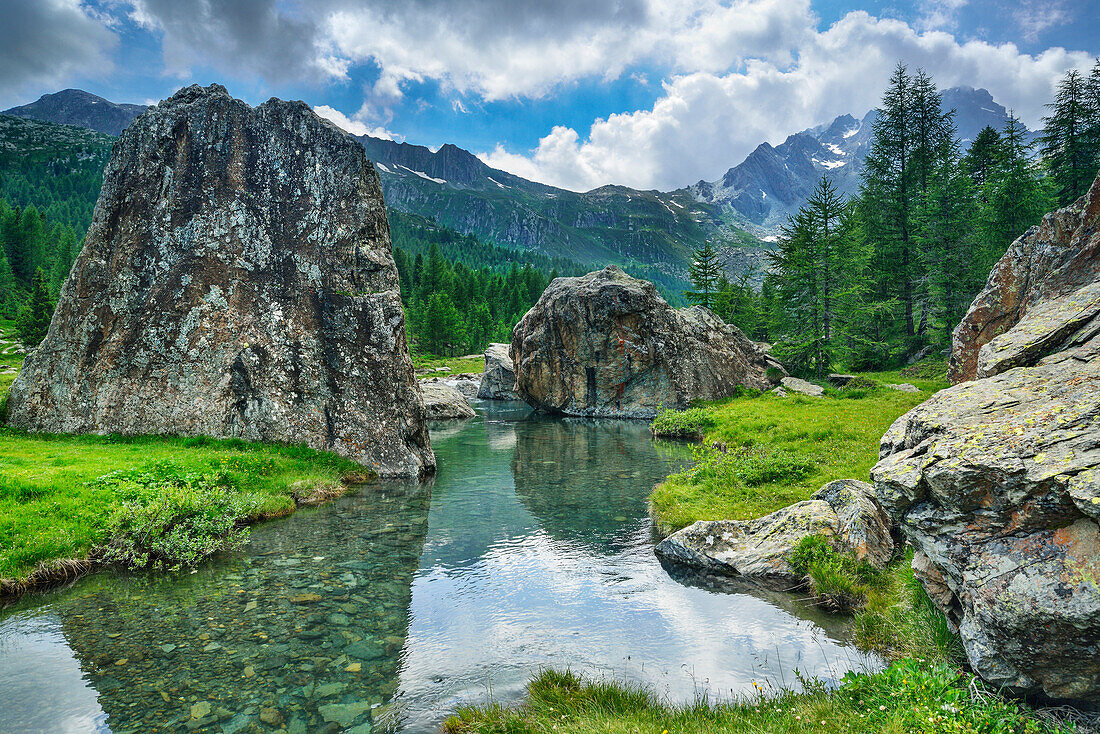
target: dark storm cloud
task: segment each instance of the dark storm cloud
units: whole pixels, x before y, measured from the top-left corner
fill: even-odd
[[[230,2],[217,2],[210,0],[142,0],[134,3],[133,17],[142,24],[163,31],[162,45],[166,72],[183,76],[194,66],[204,66],[235,75],[257,74],[270,82],[310,78],[318,74],[317,24],[309,14],[324,3],[304,3],[301,11],[271,0],[234,0]]]
[[[24,95],[40,93],[42,88],[55,88],[72,82],[77,76],[92,77],[104,75],[113,68],[108,55],[118,42],[115,35],[76,2],[61,0],[0,0],[0,85],[0,109],[29,100]]]

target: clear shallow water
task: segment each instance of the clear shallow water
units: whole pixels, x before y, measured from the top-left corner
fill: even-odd
[[[248,547],[183,576],[94,576],[63,592],[26,600],[0,614],[0,732],[274,731],[260,716],[292,731],[432,731],[449,711],[460,704],[515,700],[531,676],[546,666],[646,683],[674,702],[752,692],[752,681],[794,685],[794,669],[829,680],[876,663],[845,644],[838,623],[789,595],[736,584],[711,589],[705,582],[675,578],[656,560],[645,501],[652,485],[688,460],[686,447],[652,441],[643,423],[541,420],[520,407],[484,404],[477,419],[432,431],[441,471],[431,486],[388,484],[255,528]]]

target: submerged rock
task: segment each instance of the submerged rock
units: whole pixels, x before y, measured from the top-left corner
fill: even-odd
[[[485,367],[477,394],[477,398],[493,400],[521,400],[520,396],[516,389],[516,376],[514,370],[513,361],[509,353],[510,345],[498,343],[494,343],[489,345],[484,354]]]
[[[475,416],[475,412],[464,395],[455,388],[441,382],[423,382],[421,388],[424,400],[425,416],[428,420],[454,420],[471,418]]]
[[[1088,196],[1071,207],[1052,214],[1009,249],[956,333],[955,377],[979,376],[941,392],[897,420],[882,439],[881,460],[872,472],[880,501],[915,548],[914,571],[934,600],[957,626],[973,670],[995,685],[1052,698],[1100,702],[1100,361],[1100,322],[1097,318],[1097,244],[1100,240],[1100,178]],[[979,338],[989,338],[974,355]]]
[[[824,536],[838,550],[849,551],[880,569],[889,561],[894,551],[889,519],[875,500],[873,486],[854,480],[840,480],[826,485],[809,499],[749,521],[700,521],[671,535],[656,546],[656,553],[665,559],[702,570],[723,575],[752,577],[792,584],[801,583],[787,563],[791,554],[803,538],[814,535]]]
[[[695,399],[715,399],[732,395],[739,386],[768,390],[765,355],[736,327],[726,324],[704,307],[675,310],[660,297],[653,284],[632,278],[615,265],[578,278],[556,278],[514,329],[511,349],[520,396],[538,410],[576,416],[627,418],[652,418],[663,408],[686,408]]]
[[[337,452],[376,469],[382,475],[423,476],[435,468],[420,395],[405,340],[404,320],[379,179],[358,143],[313,113],[306,104],[273,99],[254,109],[214,85],[184,89],[135,120],[117,140],[85,243],[61,294],[47,338],[26,361],[9,397],[9,423],[27,430],[44,432],[200,435],[297,444]]]

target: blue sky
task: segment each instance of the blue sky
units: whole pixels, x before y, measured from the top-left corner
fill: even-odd
[[[607,183],[668,189],[719,176],[763,140],[778,143],[790,133],[848,112],[859,115],[876,104],[887,75],[897,59],[927,69],[943,87],[965,85],[988,88],[997,100],[1035,127],[1058,79],[1070,67],[1088,69],[1099,52],[1100,2],[1084,0],[921,0],[915,3],[819,0],[401,0],[96,0],[15,0],[0,36],[0,107],[19,104],[65,87],[80,87],[117,102],[155,102],[184,84],[220,82],[253,105],[271,96],[302,99],[345,128],[433,146],[449,141],[481,155],[490,164],[548,183],[580,190]]]

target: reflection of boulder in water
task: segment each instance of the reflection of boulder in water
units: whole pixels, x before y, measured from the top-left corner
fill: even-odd
[[[851,618],[830,613],[811,603],[805,594],[763,579],[719,575],[691,568],[657,556],[659,562],[670,578],[685,586],[703,589],[717,594],[747,594],[762,600],[794,617],[812,622],[823,629],[831,636],[837,639],[847,639]]]
[[[614,551],[615,538],[635,526],[633,522],[647,516],[647,497],[655,483],[666,477],[671,467],[655,445],[644,423],[609,420],[533,419],[516,425],[517,442],[512,462],[516,493],[529,511],[538,518],[542,528],[556,539],[599,544],[601,551]]]
[[[514,423],[502,423],[487,423],[485,427],[488,447],[492,450],[499,451],[513,450],[517,443],[516,427]]]
[[[174,730],[190,723],[201,731],[246,730],[258,721],[261,707],[274,707],[293,730],[321,731],[327,722],[339,719],[344,727],[369,721],[371,705],[384,702],[396,692],[400,654],[407,632],[412,579],[418,567],[427,528],[429,493],[421,489],[408,496],[402,484],[370,488],[359,495],[256,528],[246,552],[204,566],[195,573],[167,576],[93,577],[51,603],[61,617],[66,638],[93,684],[114,731]]]

